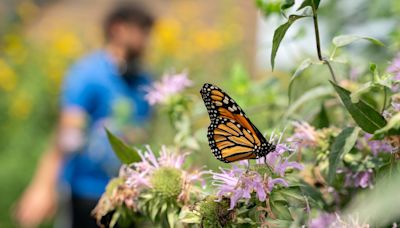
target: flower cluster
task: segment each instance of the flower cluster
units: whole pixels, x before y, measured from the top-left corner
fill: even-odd
[[[211,172],[213,179],[213,184],[217,189],[217,194],[219,201],[224,197],[230,197],[230,205],[229,209],[232,210],[238,202],[239,200],[243,199],[248,202],[251,198],[253,193],[255,193],[259,201],[263,202],[267,199],[267,195],[278,185],[288,187],[289,183],[283,178],[287,169],[295,169],[299,170],[303,169],[303,166],[297,162],[289,161],[289,156],[284,157],[284,153],[290,150],[286,145],[278,144],[276,150],[270,153],[264,158],[257,159],[255,169],[250,169],[248,170],[242,167],[234,166],[230,169],[226,169],[220,168],[220,172]],[[248,166],[248,160],[241,162],[244,166]]]
[[[203,176],[204,172],[198,170],[190,171],[184,170],[183,167],[187,153],[181,154],[173,153],[164,146],[161,147],[160,156],[156,157],[150,147],[146,145],[146,149],[144,152],[137,150],[142,160],[139,162],[121,166],[119,177],[110,182],[107,188],[107,192],[102,197],[93,212],[98,222],[108,213],[120,207],[126,207],[132,211],[146,214],[144,209],[141,206],[142,197],[146,194],[153,194],[169,202],[176,202],[183,205],[187,203],[195,191],[193,185],[197,182],[204,183]]]
[[[349,187],[359,187],[364,188],[371,187],[373,182],[373,170],[371,169],[366,169],[368,170],[355,172],[350,171],[346,172],[345,178],[345,182],[344,186]]]
[[[376,156],[380,153],[389,153],[393,152],[394,149],[392,145],[386,140],[372,140],[372,135],[367,133],[365,133],[363,138],[360,138],[357,142],[356,147],[360,150],[370,150],[374,156]]]
[[[182,91],[186,88],[192,85],[192,81],[188,79],[186,71],[178,74],[166,74],[162,77],[161,81],[156,81],[150,86],[146,88],[147,93],[144,98],[152,105],[163,103],[166,103],[170,98],[172,96]]]
[[[318,144],[321,140],[322,136],[320,132],[319,132],[312,126],[306,122],[295,122],[293,123],[294,129],[294,134],[287,140],[289,141],[297,144],[298,148],[298,149],[305,148],[314,148],[318,146]]]
[[[387,72],[392,73],[394,77],[393,79],[397,81],[400,81],[400,54],[397,54],[397,55],[392,61],[391,65],[387,68]]]

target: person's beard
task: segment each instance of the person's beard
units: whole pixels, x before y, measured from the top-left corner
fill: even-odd
[[[130,50],[127,52],[126,61],[126,65],[123,71],[121,74],[125,81],[130,84],[133,83],[138,76],[141,71],[141,62],[142,52],[135,50]]]
[[[135,48],[127,48],[126,55],[126,62],[128,62],[128,63],[133,61],[137,61],[136,60],[141,58],[143,54],[143,50],[139,50]]]

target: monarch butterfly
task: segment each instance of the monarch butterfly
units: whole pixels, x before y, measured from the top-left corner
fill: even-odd
[[[205,83],[200,91],[200,93],[207,109],[211,123],[208,128],[208,133],[207,135],[210,147],[214,155],[217,159],[226,163],[249,159],[256,159],[265,156],[276,148],[272,143],[268,142],[256,127],[251,122],[241,108],[230,96],[214,85]]]

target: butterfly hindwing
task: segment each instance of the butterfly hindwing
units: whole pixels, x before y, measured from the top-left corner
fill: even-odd
[[[208,111],[211,123],[208,129],[208,138],[211,149],[215,156],[220,160],[224,162],[230,162],[247,159],[254,159],[264,156],[271,151],[274,150],[274,145],[270,144],[262,135],[259,131],[251,122],[238,104],[228,95],[216,86],[209,84],[205,84],[200,92]]]

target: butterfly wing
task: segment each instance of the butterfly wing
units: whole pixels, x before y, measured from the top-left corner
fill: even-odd
[[[224,162],[232,162],[240,160],[258,158],[264,156],[271,151],[275,149],[274,145],[270,144],[263,136],[258,129],[254,126],[240,107],[232,98],[216,86],[209,84],[204,84],[203,88],[200,91],[204,102],[208,111],[211,123],[208,129],[208,138],[211,149],[215,156],[220,160]]]

